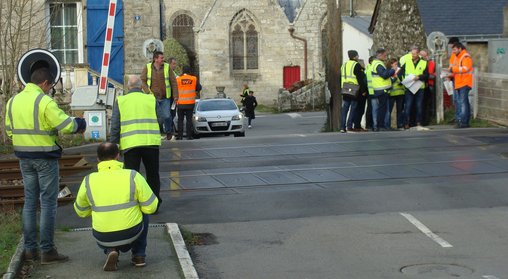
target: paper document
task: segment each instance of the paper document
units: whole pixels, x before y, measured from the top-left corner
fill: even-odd
[[[414,94],[416,94],[423,84],[423,82],[419,80],[414,80],[415,76],[413,74],[409,74],[401,83],[407,88]]]
[[[448,95],[453,95],[454,89],[453,82],[449,80],[443,80],[443,84],[445,89],[446,90]]]

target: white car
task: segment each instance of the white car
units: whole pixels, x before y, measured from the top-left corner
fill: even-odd
[[[196,103],[193,119],[194,135],[196,138],[202,135],[211,134],[222,134],[227,135],[232,134],[236,137],[245,137],[245,117],[239,110],[236,104],[232,99],[220,98],[215,99],[203,99]]]

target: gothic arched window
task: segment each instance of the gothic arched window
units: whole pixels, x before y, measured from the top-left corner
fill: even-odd
[[[242,10],[236,14],[231,23],[230,36],[232,62],[233,70],[237,71],[254,70],[258,69],[258,33],[256,30],[256,26],[252,17],[244,10]]]

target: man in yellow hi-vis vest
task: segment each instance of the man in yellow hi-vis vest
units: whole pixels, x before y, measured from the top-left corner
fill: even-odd
[[[15,155],[19,158],[19,163],[23,179],[24,191],[24,203],[22,216],[23,222],[24,246],[24,257],[28,262],[38,258],[39,244],[37,238],[37,209],[40,201],[40,248],[42,252],[41,264],[48,264],[65,261],[69,258],[58,253],[54,244],[54,233],[57,208],[57,198],[59,190],[59,165],[58,161],[62,153],[62,148],[56,143],[58,133],[81,133],[86,129],[86,123],[84,119],[70,117],[58,107],[52,98],[46,95],[53,86],[54,78],[48,68],[39,68],[32,72],[30,79],[23,91],[13,97],[7,102],[5,120],[6,133],[12,140]]]
[[[92,216],[93,235],[99,245],[104,251],[107,256],[103,271],[116,271],[119,253],[131,250],[132,255],[131,262],[137,267],[145,266],[146,249],[149,218],[147,214],[153,213],[157,207],[158,200],[143,177],[135,170],[123,169],[123,165],[119,160],[119,149],[117,144],[107,142],[100,144],[97,150],[98,164],[98,172],[91,173],[85,177],[79,189],[74,206],[76,213],[82,218]]]
[[[146,64],[142,71],[141,78],[144,92],[153,94],[157,101],[157,115],[161,133],[164,133],[167,140],[171,140],[172,136],[173,126],[172,117],[170,112],[173,99],[178,96],[178,90],[175,75],[169,64],[164,62],[164,54],[159,51],[154,51],[152,63]]]
[[[153,95],[143,93],[141,89],[141,80],[135,75],[129,77],[128,85],[129,91],[126,95],[118,97],[113,108],[111,123],[110,141],[119,144],[120,148],[123,152],[125,168],[140,171],[141,160],[145,168],[147,182],[159,200],[159,207],[162,201],[160,195],[159,154],[159,149],[161,141],[156,113],[156,100]]]

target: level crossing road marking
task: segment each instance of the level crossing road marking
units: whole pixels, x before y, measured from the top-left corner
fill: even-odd
[[[489,279],[500,279],[498,277],[491,275],[485,275],[483,276],[482,277],[482,278]]]
[[[297,118],[301,118],[302,116],[301,114],[297,113],[288,113],[287,115],[294,119]]]
[[[453,247],[452,245],[434,233],[427,227],[413,216],[410,214],[401,212],[400,214],[404,217],[415,226],[423,233],[444,248],[449,248]]]

